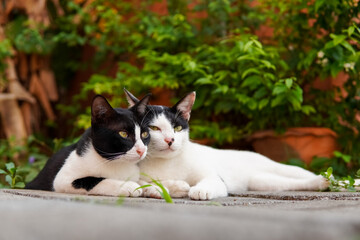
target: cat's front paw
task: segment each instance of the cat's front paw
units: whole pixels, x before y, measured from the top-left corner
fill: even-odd
[[[161,199],[162,198],[161,193],[162,192],[161,188],[157,186],[151,185],[151,186],[144,188],[143,189],[143,195],[144,197],[153,198]],[[166,191],[168,191],[167,187],[166,189],[165,187]]]
[[[182,198],[188,196],[189,191],[190,189],[190,185],[186,182],[182,180],[169,180],[165,182],[164,183],[169,190],[169,193],[171,197],[178,198]]]
[[[120,188],[120,192],[119,196],[130,197],[138,197],[142,195],[143,191],[142,189],[139,189],[140,185],[138,183],[130,181],[127,181],[122,184]]]
[[[327,179],[322,176],[317,176],[315,181],[316,183],[314,184],[318,186],[318,189],[316,190],[324,190],[328,189],[328,188],[330,184],[330,183]]]
[[[215,192],[209,189],[207,189],[195,186],[195,187],[190,188],[189,193],[189,198],[195,200],[209,200],[215,198],[216,196]]]

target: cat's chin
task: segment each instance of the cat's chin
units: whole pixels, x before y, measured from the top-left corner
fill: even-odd
[[[171,148],[165,148],[167,149],[158,150],[161,152],[174,152],[175,150]]]

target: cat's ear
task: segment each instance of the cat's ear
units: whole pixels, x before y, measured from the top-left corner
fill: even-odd
[[[129,108],[133,107],[136,104],[141,100],[138,99],[132,94],[127,90],[124,87],[124,91],[129,105]]]
[[[150,93],[146,95],[140,100],[138,100],[138,101],[135,105],[130,108],[133,109],[137,112],[135,113],[139,114],[141,116],[143,116],[146,112],[146,108],[149,103],[150,97],[151,97],[151,93]]]
[[[190,117],[191,110],[193,105],[195,101],[196,95],[195,91],[190,93],[185,96],[175,104],[172,108],[174,111],[179,112],[177,111],[181,112],[183,118],[189,121]]]
[[[106,119],[116,114],[115,110],[113,109],[106,99],[106,98],[100,95],[96,95],[93,99],[91,109],[92,122],[102,122],[106,121]]]

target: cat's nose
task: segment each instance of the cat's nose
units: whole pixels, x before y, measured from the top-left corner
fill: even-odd
[[[173,138],[165,138],[164,141],[170,146],[171,146],[175,139]]]
[[[144,154],[145,150],[146,149],[137,149],[136,151],[141,158],[143,154]]]

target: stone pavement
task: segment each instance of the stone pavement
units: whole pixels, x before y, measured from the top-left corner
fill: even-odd
[[[247,192],[240,195],[208,201],[194,201],[187,199],[176,199],[174,204],[167,204],[163,200],[139,198],[126,198],[120,199],[113,197],[74,195],[39,191],[0,189],[0,240],[35,239],[87,239],[116,239],[120,240],[143,239],[170,240],[185,239],[207,240],[214,239],[314,239],[319,240],[323,239],[360,240],[360,193],[297,192],[283,192],[277,193],[255,192]]]

